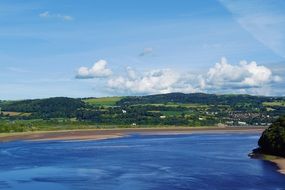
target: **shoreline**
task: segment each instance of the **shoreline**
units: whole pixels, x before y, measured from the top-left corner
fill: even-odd
[[[285,175],[285,158],[283,157],[272,155],[260,153],[253,153],[253,152],[249,154],[249,157],[255,159],[257,159],[270,162],[276,165],[278,169],[276,170],[280,173],[284,175]]]
[[[268,160],[271,162],[277,165],[278,169],[278,172],[284,175],[285,175],[285,158],[280,157],[272,160]]]
[[[75,141],[90,140],[101,140],[106,139],[123,137],[132,134],[136,134],[149,135],[153,134],[157,135],[180,134],[206,133],[238,133],[242,132],[261,133],[267,128],[263,127],[167,127],[163,128],[161,127],[159,128],[124,128],[102,129],[92,129],[70,130],[48,131],[25,132],[15,133],[4,133],[0,134],[0,142],[5,142],[22,140],[33,141],[38,141],[61,140],[71,140]]]

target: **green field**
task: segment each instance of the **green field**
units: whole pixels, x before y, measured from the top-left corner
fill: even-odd
[[[169,116],[167,117],[172,116],[179,116],[184,112],[176,111],[161,111],[161,113],[165,116]]]
[[[115,106],[117,102],[121,100],[124,97],[106,97],[102,98],[92,98],[84,99],[83,101],[89,104],[97,106],[103,106],[108,107]]]
[[[265,106],[274,107],[285,107],[285,101],[274,101],[272,102],[263,102],[264,107]]]
[[[208,108],[209,106],[210,105],[200,104],[192,103],[194,104],[188,103],[179,103],[167,102],[169,103],[161,104],[136,104],[131,106],[154,106],[161,107],[159,106],[164,107],[178,107],[193,108]]]

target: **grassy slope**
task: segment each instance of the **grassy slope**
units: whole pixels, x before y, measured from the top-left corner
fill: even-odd
[[[84,99],[83,101],[89,104],[97,106],[115,106],[117,102],[121,100],[124,97],[105,97],[101,98],[92,98]]]
[[[154,104],[135,104],[131,106],[155,106],[160,107],[158,106],[167,107],[180,107],[178,106],[189,108],[207,108],[210,106],[205,104],[191,103],[180,103],[168,102],[164,104],[155,103],[157,104],[152,103]]]
[[[274,107],[275,106],[285,107],[285,101],[275,101],[271,102],[263,102],[263,105],[266,106]]]

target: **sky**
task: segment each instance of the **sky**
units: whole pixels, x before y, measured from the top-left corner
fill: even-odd
[[[23,99],[53,97],[57,96],[78,97],[92,97],[153,94],[174,92],[193,93],[198,92],[224,94],[246,94],[272,96],[285,96],[285,0],[242,0],[238,1],[230,0],[206,0],[202,1],[190,0],[97,0],[72,1],[66,0],[0,0],[0,99]]]

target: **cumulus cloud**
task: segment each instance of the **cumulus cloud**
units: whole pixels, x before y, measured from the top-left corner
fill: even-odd
[[[137,94],[152,94],[159,93],[182,92],[189,93],[192,92],[196,92],[196,89],[192,87],[188,82],[177,73],[172,70],[168,69],[163,69],[153,70],[146,72],[142,73],[138,73],[128,67],[127,70],[127,77],[120,76],[109,79],[108,83],[108,87],[114,90],[122,92],[127,92]]]
[[[64,15],[56,13],[51,13],[47,11],[41,13],[40,12],[39,17],[47,19],[52,19],[50,18],[59,19],[65,21],[69,21],[73,20],[73,17],[72,17],[68,15]]]
[[[253,61],[251,62],[242,61],[238,64],[234,65],[227,62],[226,58],[222,58],[221,62],[217,63],[204,74],[178,73],[170,69],[162,69],[147,71],[149,72],[139,73],[128,67],[126,69],[126,76],[118,76],[108,79],[108,87],[117,92],[124,93],[126,92],[136,94],[150,94],[163,93],[178,92],[191,93],[195,92],[228,93],[252,93],[250,94],[265,93],[262,95],[266,95],[271,84],[276,83],[281,81],[281,77],[274,75],[270,69],[264,66],[260,65]]]
[[[259,65],[254,61],[250,62],[242,61],[237,65],[232,65],[227,62],[226,58],[222,58],[220,63],[216,63],[215,67],[210,68],[206,76],[206,85],[210,86],[213,88],[225,87],[238,88],[261,87],[267,84],[278,82],[282,79],[278,76],[273,75],[271,70],[265,66]]]
[[[103,60],[98,60],[91,68],[85,67],[81,67],[79,68],[77,73],[76,78],[81,79],[99,78],[101,78],[108,77],[112,75],[112,71],[108,68],[107,67],[107,61]]]
[[[148,93],[164,93],[171,92],[172,85],[176,83],[178,79],[178,75],[170,70],[168,69],[158,70],[154,70],[141,74],[137,74],[132,70],[129,68],[127,69],[128,75],[129,76],[123,77],[121,76],[113,78],[108,81],[108,85],[110,88],[119,90],[124,91],[129,91],[135,93],[143,93],[141,94]]]
[[[198,73],[194,74],[190,72],[177,72],[171,69],[156,69],[145,72],[140,72],[135,70],[130,67],[126,67],[126,72],[120,75],[113,75],[111,70],[107,66],[107,61],[103,60],[97,61],[91,68],[85,67],[80,67],[77,72],[76,78],[80,79],[101,78],[105,78],[107,88],[115,93],[130,94],[135,94],[139,95],[146,94],[152,94],[178,92],[189,93],[199,92],[214,93],[243,93],[263,95],[273,95],[271,88],[279,84],[277,83],[283,81],[280,76],[274,74],[270,68],[262,65],[258,65],[255,61],[249,62],[245,61],[241,61],[237,64],[232,64],[228,63],[227,59],[223,57],[220,62],[217,63],[203,73]]]
[[[148,48],[144,48],[143,50],[139,55],[139,56],[143,57],[146,56],[154,54],[153,53],[153,48],[149,47]]]

